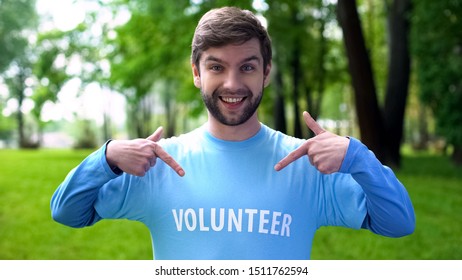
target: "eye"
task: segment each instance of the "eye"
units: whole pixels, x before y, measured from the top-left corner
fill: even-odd
[[[243,65],[241,68],[242,71],[245,72],[251,72],[256,69],[255,68],[253,65],[251,65],[245,64],[247,65]]]
[[[222,71],[223,67],[220,65],[211,65],[209,68],[211,71],[218,72]]]

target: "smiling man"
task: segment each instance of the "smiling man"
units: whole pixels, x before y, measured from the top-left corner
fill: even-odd
[[[229,45],[221,47],[211,47],[204,51],[198,63],[193,65],[194,85],[200,89],[203,101],[208,110],[210,132],[221,139],[228,140],[244,140],[254,135],[261,128],[256,112],[262,98],[264,86],[268,85],[270,68],[269,64],[264,66],[263,58],[261,54],[259,41],[254,38],[239,45]],[[227,135],[232,131],[233,136]]]
[[[273,130],[259,121],[257,111],[271,72],[271,42],[266,30],[251,12],[232,7],[210,10],[200,20],[194,34],[191,59],[194,84],[199,90],[208,112],[208,122],[187,134],[161,140],[162,128],[158,129],[146,139],[122,140],[109,141],[70,172],[53,196],[51,202],[52,216],[56,221],[72,227],[89,226],[102,219],[127,219],[141,221],[149,228],[156,259],[309,259],[314,235],[320,226],[341,226],[357,229],[364,228],[381,235],[396,237],[412,234],[415,226],[414,210],[406,190],[389,168],[380,164],[372,152],[357,139],[338,136],[325,130],[305,111],[303,115],[306,124],[317,136],[307,140],[294,138]]]

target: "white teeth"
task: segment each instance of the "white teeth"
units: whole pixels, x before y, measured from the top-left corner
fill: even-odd
[[[245,98],[240,97],[242,98],[236,98],[226,97],[222,97],[222,100],[227,103],[236,103],[240,102]]]

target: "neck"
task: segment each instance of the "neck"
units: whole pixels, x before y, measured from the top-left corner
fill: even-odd
[[[241,141],[246,140],[252,137],[257,134],[261,127],[261,125],[259,121],[256,112],[248,121],[240,125],[234,126],[225,125],[221,123],[215,119],[209,114],[209,119],[207,124],[207,128],[210,133],[215,137],[222,140],[231,141]]]

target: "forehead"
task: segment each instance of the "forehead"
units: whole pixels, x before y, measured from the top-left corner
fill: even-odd
[[[238,63],[244,60],[247,60],[252,57],[256,60],[261,63],[263,58],[262,57],[260,45],[259,41],[255,38],[238,45],[234,44],[230,44],[219,47],[212,47],[204,51],[201,57],[201,63],[205,63],[212,60],[219,60],[230,64],[234,63]]]

